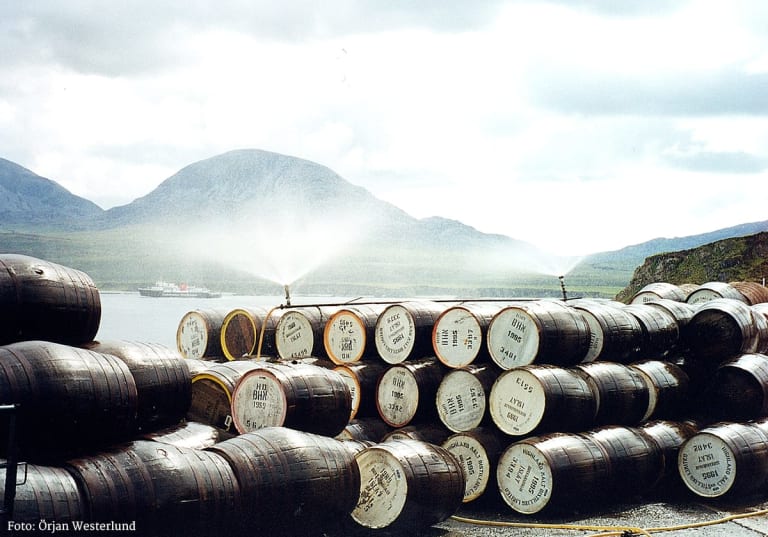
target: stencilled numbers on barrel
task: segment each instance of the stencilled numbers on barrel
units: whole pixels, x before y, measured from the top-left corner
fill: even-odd
[[[535,359],[539,346],[539,334],[536,323],[526,311],[518,308],[507,308],[495,316],[489,326],[488,335],[488,349],[494,362],[505,370],[511,369],[517,366],[530,364]]]

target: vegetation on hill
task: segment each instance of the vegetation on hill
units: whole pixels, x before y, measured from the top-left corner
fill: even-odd
[[[629,284],[617,295],[617,299],[623,301],[628,300],[645,285],[656,282],[665,282],[677,285],[686,283],[701,284],[712,281],[730,282],[735,281],[754,281],[762,283],[768,275],[768,231],[752,235],[725,239],[691,249],[658,254],[646,258],[645,262],[636,269]]]

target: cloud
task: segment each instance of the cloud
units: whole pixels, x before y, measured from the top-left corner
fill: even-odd
[[[740,151],[736,152],[692,151],[690,152],[682,152],[668,153],[663,156],[664,161],[673,166],[689,170],[719,173],[754,174],[768,170],[768,158],[755,155]]]
[[[538,105],[562,113],[574,113],[592,116],[609,115],[666,116],[755,115],[768,115],[768,73],[749,73],[736,67],[728,67],[712,71],[657,74],[650,76],[631,76],[554,66],[549,69],[533,73],[529,93],[533,101]]]

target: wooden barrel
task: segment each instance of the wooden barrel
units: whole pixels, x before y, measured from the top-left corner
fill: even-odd
[[[176,350],[160,344],[132,341],[115,340],[111,341],[94,341],[85,348],[104,354],[109,354],[117,357],[127,365],[136,383],[138,402],[137,418],[139,431],[150,431],[178,423],[186,415],[191,403],[191,384],[188,363]]]
[[[221,328],[228,311],[220,308],[208,308],[190,311],[183,315],[177,328],[176,339],[178,349],[183,357],[196,359],[212,357],[223,357],[223,351],[221,345]]]
[[[454,432],[462,432],[477,428],[486,422],[489,415],[487,401],[487,397],[498,375],[492,364],[471,364],[463,368],[451,370],[445,374],[438,387],[436,394],[436,406],[439,419],[448,429]]]
[[[752,306],[761,303],[768,303],[768,288],[761,283],[748,281],[735,281],[733,282],[729,282],[729,285],[738,291],[744,298],[747,304],[752,305]]]
[[[558,512],[577,510],[584,507],[599,505],[607,498],[609,491],[609,462],[606,454],[592,439],[573,433],[553,433],[547,435],[528,438],[512,444],[501,454],[497,468],[497,482],[503,501],[516,512],[527,515],[535,514],[543,511]]]
[[[760,334],[754,321],[752,308],[741,301],[730,299],[713,299],[699,305],[693,317],[684,330],[683,335],[691,356],[713,367],[726,360],[741,355],[755,352],[759,344]]]
[[[589,328],[590,336],[589,348],[582,362],[591,362],[596,360],[613,361],[626,363],[635,359],[642,348],[642,339],[643,335],[641,325],[635,317],[621,307],[618,307],[612,303],[582,300],[572,304],[573,308],[581,312]]]
[[[178,447],[190,449],[204,449],[213,445],[220,441],[220,437],[219,430],[215,427],[206,424],[190,421],[184,421],[184,422],[148,433],[142,436],[143,439],[170,444]]]
[[[377,357],[375,342],[375,327],[379,316],[387,306],[386,304],[360,304],[346,306],[331,315],[325,325],[323,336],[324,346],[329,359],[338,365],[353,363],[369,358]]]
[[[535,362],[559,365],[571,365],[581,362],[586,357],[590,343],[590,335],[589,328],[582,314],[561,302],[550,300],[539,300],[506,307],[496,314],[489,324],[487,336],[488,349],[491,357],[498,366],[506,370]]]
[[[696,423],[691,421],[652,420],[644,423],[639,426],[642,431],[656,442],[664,455],[664,472],[658,488],[667,492],[676,492],[674,490],[660,488],[667,485],[676,489],[682,485],[677,466],[678,454],[681,446],[691,437],[697,433],[699,429]]]
[[[756,353],[768,354],[768,318],[756,306],[752,306],[751,309],[752,313],[752,317],[756,332],[757,332],[755,350]]]
[[[412,422],[431,421],[436,418],[436,412],[435,399],[437,390],[444,374],[443,366],[433,357],[401,363],[388,368],[381,376],[377,385],[376,396],[377,412],[386,423],[395,428],[404,427]]]
[[[269,427],[220,442],[207,450],[226,458],[239,482],[243,509],[238,515],[242,535],[252,535],[275,529],[286,535],[305,533],[314,523],[323,528],[323,522],[348,516],[358,501],[360,488],[360,475],[353,452],[343,441],[281,427]]]
[[[709,412],[716,420],[731,421],[743,421],[768,416],[768,356],[754,353],[742,355],[724,362],[716,369],[708,400]]]
[[[609,466],[609,490],[612,498],[619,499],[645,495],[653,490],[661,481],[664,476],[664,453],[654,439],[638,428],[617,426],[608,426],[583,433],[592,440],[607,454]]]
[[[411,425],[391,430],[383,437],[382,442],[386,442],[406,439],[417,440],[437,445],[440,445],[453,433],[441,424],[433,423],[424,423],[417,425]]]
[[[693,305],[698,306],[712,300],[723,299],[729,299],[747,303],[745,296],[735,288],[729,284],[724,282],[712,281],[700,285],[686,297],[686,302]]]
[[[365,449],[354,456],[360,469],[361,484],[358,503],[352,512],[352,518],[361,526],[372,529],[388,528],[392,531],[405,531],[412,532],[427,528],[450,517],[462,504],[465,486],[464,474],[460,464],[451,453],[439,446],[415,440],[395,440]]]
[[[231,533],[241,512],[239,486],[234,472],[225,459],[215,453],[200,450],[188,449],[146,440],[137,440],[85,458],[69,460],[66,464],[82,491],[88,510],[87,519],[97,522],[135,523],[136,535],[174,535],[207,536]]]
[[[136,416],[138,404],[137,388],[133,376],[125,363],[113,356],[56,343],[41,341],[24,341],[0,347],[0,404],[19,404],[17,419],[17,438],[22,459],[30,460],[69,451],[99,446],[129,438],[137,426]],[[3,427],[0,431],[0,451],[7,447],[7,429]]]
[[[654,282],[646,285],[633,295],[629,304],[642,304],[660,299],[667,299],[675,301],[684,302],[688,295],[677,285],[665,282]]]
[[[349,422],[351,413],[351,396],[349,388],[341,375],[333,370],[304,363],[263,363],[257,368],[244,374],[238,381],[232,394],[231,410],[234,424],[237,432],[244,433],[271,426],[283,426],[294,429],[333,437],[340,433]]]
[[[432,333],[438,317],[449,305],[439,303],[414,301],[390,305],[382,311],[377,320],[375,330],[375,344],[377,352],[381,359],[390,364],[398,364],[410,359],[419,359],[433,355],[432,342]]]
[[[649,398],[648,407],[642,421],[650,419],[679,419],[688,416],[691,391],[690,380],[686,372],[679,366],[670,362],[655,360],[646,360],[629,365],[641,373],[648,387]]]
[[[647,301],[645,304],[651,306],[663,309],[671,315],[677,324],[679,329],[683,330],[693,316],[697,307],[686,302],[682,302],[665,299]]]
[[[758,492],[764,492],[768,483],[768,438],[762,430],[756,426],[739,423],[722,423],[703,429],[686,441],[680,449],[678,457],[678,470],[682,480],[689,489],[698,496],[709,498],[730,497],[734,499]]]
[[[28,256],[15,254],[0,254],[0,345],[26,340],[43,340],[72,345],[78,345],[92,340],[97,335],[101,317],[101,305],[99,292],[92,279],[82,271]]]
[[[349,364],[335,367],[334,371],[340,374],[349,387],[352,400],[350,418],[378,416],[378,411],[376,405],[376,389],[379,379],[386,369],[386,365],[379,362],[366,361],[358,363],[353,362]]]
[[[40,529],[38,525],[43,521],[54,522],[63,525],[86,520],[86,505],[74,478],[62,467],[27,464],[23,467],[19,467],[13,507],[13,521],[22,524],[33,524],[31,534],[42,533],[46,528]],[[3,485],[0,489],[0,499],[4,499],[4,486],[6,482],[6,467],[0,467],[0,481]],[[10,526],[5,526],[4,532],[9,530]],[[8,534],[14,534],[10,530]]]
[[[215,364],[203,372],[194,376],[191,385],[191,404],[187,414],[187,419],[216,427],[223,436],[227,437],[237,433],[232,421],[231,408],[232,394],[239,379],[246,373],[260,366],[261,362],[253,360],[242,360]]]
[[[187,365],[189,372],[189,381],[191,382],[192,378],[196,375],[204,372],[211,367],[216,364],[221,362],[215,360],[193,359],[186,359]]]
[[[642,330],[642,336],[640,350],[634,359],[661,359],[673,355],[680,347],[681,333],[680,328],[675,318],[668,310],[647,304],[632,304],[623,308],[638,320]]]
[[[433,350],[437,358],[445,365],[452,368],[461,368],[471,364],[479,357],[488,358],[488,350],[484,343],[488,326],[492,318],[505,305],[501,303],[487,302],[469,302],[449,307],[439,315],[434,325],[432,336],[432,342]]]
[[[387,424],[378,417],[359,418],[351,420],[344,429],[336,438],[342,440],[356,440],[377,443],[381,442],[387,434],[393,430],[392,427]]]
[[[224,357],[229,360],[237,360],[247,356],[254,355],[275,356],[277,352],[275,337],[276,324],[283,310],[278,308],[269,311],[264,308],[254,307],[244,307],[230,310],[223,319],[220,334],[220,343]],[[261,349],[257,348],[261,338]]]
[[[504,433],[514,436],[524,436],[536,432],[565,431],[576,431],[585,429],[594,423],[598,409],[598,401],[595,390],[588,382],[586,376],[578,370],[546,365],[532,365],[513,369],[500,374],[490,391],[489,400],[490,414],[494,423]]]
[[[462,502],[467,503],[477,500],[487,491],[496,488],[496,469],[499,457],[502,450],[502,439],[498,431],[492,427],[480,427],[472,430],[456,433],[451,436],[442,443],[442,447],[454,455],[463,468],[465,477],[465,488]]]
[[[638,370],[626,365],[610,362],[594,362],[575,367],[586,374],[587,380],[597,397],[598,403],[594,423],[598,425],[635,425],[641,422],[647,413],[649,406],[649,389],[644,377]]]
[[[313,356],[327,358],[323,342],[325,324],[331,315],[336,312],[339,308],[335,306],[302,306],[288,309],[284,311],[277,323],[276,330],[276,341],[277,355],[284,360],[288,360]]]

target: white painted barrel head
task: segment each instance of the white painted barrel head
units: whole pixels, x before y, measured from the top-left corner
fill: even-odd
[[[419,402],[419,390],[418,383],[412,372],[402,366],[392,366],[384,372],[378,382],[376,404],[381,418],[389,425],[396,428],[406,426],[415,416]]]
[[[438,387],[436,398],[436,404],[439,418],[448,429],[454,432],[468,431],[479,426],[485,416],[487,405],[487,400],[485,391],[480,380],[468,371],[457,369],[446,374]]]
[[[502,432],[515,436],[521,436],[530,433],[540,424],[546,410],[546,394],[541,382],[534,374],[524,369],[514,369],[501,374],[494,384],[489,395],[489,408],[492,420]]]
[[[198,359],[203,358],[208,347],[209,329],[209,323],[207,318],[199,311],[190,311],[183,316],[177,329],[177,346],[180,353],[184,358]]]
[[[457,368],[465,367],[474,361],[481,349],[482,341],[482,329],[476,316],[468,308],[461,306],[455,306],[448,309],[440,315],[434,327],[432,340],[434,352],[439,360],[448,367]]]
[[[257,430],[265,427],[282,426],[285,422],[287,414],[287,400],[283,386],[273,373],[264,369],[257,369],[245,374],[238,382],[232,394],[232,414],[234,425],[238,432],[245,433]]]
[[[342,309],[331,316],[324,326],[324,345],[329,358],[338,365],[357,362],[363,355],[366,344],[366,328],[361,318],[354,312],[348,309]]]
[[[375,333],[375,343],[378,354],[384,361],[390,364],[396,364],[401,363],[407,359],[415,345],[416,329],[415,322],[409,310],[402,305],[396,304],[386,308],[377,319]]]
[[[278,355],[283,359],[289,359],[309,357],[313,355],[314,347],[314,329],[310,320],[301,311],[291,310],[283,314],[278,321],[276,328],[276,344]]]
[[[503,369],[508,370],[518,366],[527,365],[535,360],[540,344],[540,336],[537,323],[526,310],[518,307],[509,307],[502,310],[494,316],[489,325],[487,334],[488,344],[488,350],[494,362]]]
[[[514,510],[523,514],[534,514],[545,508],[552,496],[553,477],[551,469],[547,460],[543,454],[537,447],[523,443],[518,443],[510,446],[501,456],[497,466],[497,480],[502,499]]]
[[[465,479],[464,503],[472,501],[483,495],[489,483],[491,475],[495,468],[491,468],[491,462],[488,454],[482,443],[471,434],[458,433],[452,436],[441,445],[455,457],[463,467]]]
[[[678,455],[678,470],[685,485],[696,494],[703,497],[718,497],[728,492],[735,480],[736,474],[736,467],[734,453],[724,440],[713,434],[703,432],[692,437],[682,446]]]
[[[360,497],[358,503],[351,514],[352,518],[362,526],[373,529],[379,529],[387,527],[396,521],[402,512],[408,497],[408,482],[405,477],[403,466],[396,456],[384,449],[379,449],[374,446],[360,452],[355,456],[360,472],[361,484]]]

